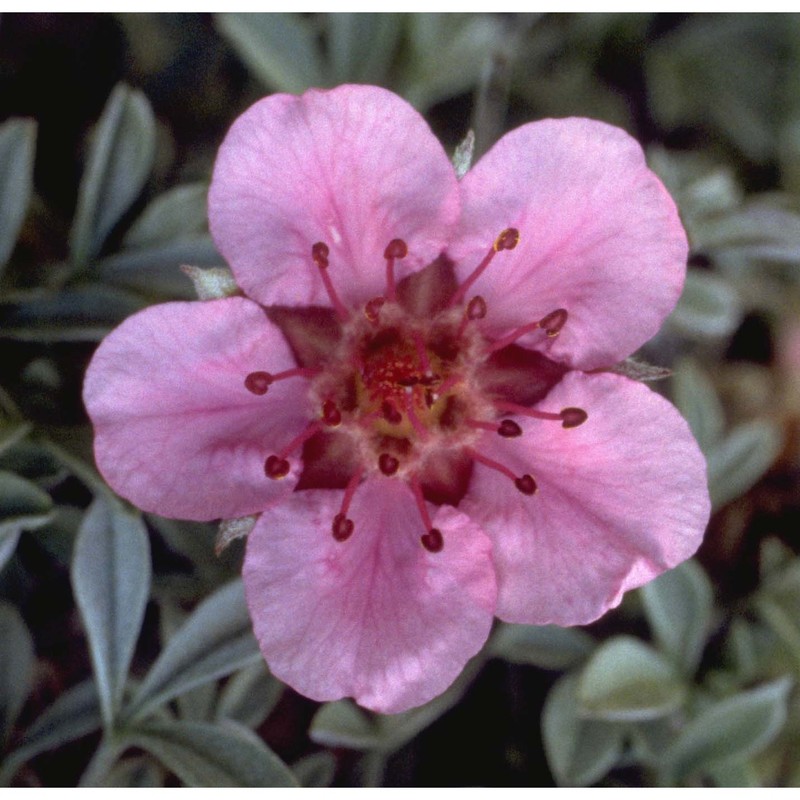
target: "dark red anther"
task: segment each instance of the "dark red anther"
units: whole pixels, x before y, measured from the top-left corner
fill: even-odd
[[[431,528],[428,532],[420,537],[420,541],[425,549],[432,553],[438,553],[443,549],[444,543],[442,532],[436,528]]]
[[[403,240],[398,238],[390,241],[386,247],[384,253],[384,258],[389,259],[402,259],[408,254],[408,248],[406,242]]]
[[[273,377],[270,373],[263,371],[255,371],[247,375],[244,381],[245,388],[252,393],[256,395],[263,395],[267,393],[269,387],[273,381]]]
[[[384,297],[376,297],[366,303],[364,309],[365,316],[371,323],[376,324],[378,323],[381,309],[386,301]]]
[[[568,317],[568,313],[565,309],[561,308],[547,314],[538,322],[538,326],[546,332],[547,336],[552,337],[556,336],[564,326]]]
[[[514,438],[522,435],[522,430],[518,423],[510,419],[503,419],[500,423],[497,429],[497,433],[504,438]]]
[[[587,419],[588,415],[586,411],[580,408],[572,407],[561,409],[560,416],[562,420],[562,428],[572,428],[577,427],[584,423]]]
[[[332,534],[334,539],[339,542],[344,542],[351,536],[354,530],[354,524],[352,520],[346,517],[345,513],[339,513],[334,518],[332,525]]]
[[[312,259],[319,268],[326,268],[330,265],[328,259],[329,253],[329,247],[323,242],[317,242],[312,247]]]
[[[322,418],[325,423],[330,426],[337,426],[341,424],[342,416],[340,411],[337,406],[332,400],[328,399],[323,403],[322,412]]]
[[[508,228],[501,232],[494,243],[494,251],[509,250],[513,250],[519,242],[520,234],[516,228]]]
[[[270,455],[266,460],[264,469],[267,477],[274,480],[280,479],[289,474],[290,468],[289,461],[276,455]]]
[[[382,453],[379,458],[378,463],[379,468],[382,473],[387,476],[393,476],[397,471],[400,464],[399,460],[395,457],[388,453]]]
[[[391,424],[400,424],[403,418],[402,415],[396,407],[390,401],[383,401],[381,408],[381,413],[384,419]]]
[[[483,319],[487,313],[487,306],[486,302],[482,296],[478,295],[470,300],[467,306],[466,317],[471,320]]]
[[[526,495],[532,495],[536,493],[538,487],[533,477],[529,474],[525,474],[514,480],[517,489],[522,493]]]

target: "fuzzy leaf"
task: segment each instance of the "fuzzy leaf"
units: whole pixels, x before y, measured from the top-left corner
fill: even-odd
[[[0,125],[0,272],[10,257],[16,242],[25,217],[33,187],[33,171],[37,129],[36,124],[33,120],[21,119],[11,119]]]
[[[300,785],[306,788],[322,788],[329,787],[333,781],[336,771],[336,759],[330,752],[320,751],[303,757],[292,765],[292,770]]]
[[[700,338],[722,338],[731,334],[740,322],[743,315],[742,305],[735,290],[723,279],[711,273],[691,268],[687,273],[685,286],[679,302],[669,319],[670,323],[689,336]]]
[[[236,580],[221,588],[199,605],[164,649],[133,697],[127,712],[129,718],[143,716],[182,693],[195,687],[231,673],[260,659],[261,655],[253,634],[241,580]]]
[[[52,518],[53,504],[51,497],[35,484],[11,472],[0,471],[0,541],[7,536],[18,535],[20,531],[38,528],[46,524]]]
[[[252,728],[256,728],[268,717],[279,701],[286,687],[270,673],[265,663],[261,661],[239,671],[229,679],[220,693],[216,709],[216,720],[230,719]]]
[[[724,412],[713,384],[707,374],[692,360],[686,359],[678,363],[672,378],[673,399],[676,405],[686,419],[702,451],[706,454],[722,439],[724,427]]]
[[[474,130],[470,129],[463,140],[457,146],[453,154],[452,161],[456,174],[459,179],[463,178],[469,170],[472,164],[475,147],[475,135]]]
[[[108,234],[138,196],[150,172],[155,154],[155,119],[149,103],[144,94],[120,82],[112,92],[95,129],[79,190],[77,207],[70,238],[70,255],[72,266],[81,267],[98,254]]]
[[[596,644],[592,636],[577,628],[564,628],[552,625],[540,626],[503,624],[496,632],[490,641],[489,649],[491,654],[516,664],[526,664],[554,670],[564,670],[582,663],[589,656]]]
[[[234,296],[242,293],[241,292],[232,273],[227,267],[202,269],[198,267],[189,265],[181,265],[181,271],[191,280],[199,300],[211,300]],[[225,520],[222,525],[238,522],[238,520]],[[254,517],[242,519],[256,519]]]
[[[32,638],[22,618],[16,608],[9,604],[0,602],[0,641],[3,645],[0,649],[0,747],[6,741],[29,693],[35,658]]]
[[[395,13],[338,13],[325,15],[325,22],[327,26],[329,58],[333,83],[359,83],[382,84],[395,53],[402,29],[402,15]]]
[[[160,765],[148,756],[125,758],[115,764],[106,777],[102,785],[111,788],[162,788],[164,784],[164,773]]]
[[[111,727],[120,705],[134,648],[139,634],[149,593],[151,572],[149,539],[143,522],[140,517],[98,496],[87,511],[76,540],[71,573],[73,592],[87,633],[105,726]]]
[[[168,190],[154,199],[131,226],[123,240],[124,247],[138,249],[155,246],[178,240],[190,239],[207,232],[207,200],[208,186],[204,183],[192,183],[178,186]]]

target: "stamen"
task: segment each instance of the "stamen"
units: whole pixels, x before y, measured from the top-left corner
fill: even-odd
[[[348,320],[350,315],[348,309],[343,304],[335,290],[328,271],[329,262],[328,258],[329,254],[329,247],[323,242],[317,242],[312,247],[312,259],[317,266],[325,288],[332,305],[341,321],[344,322]]]
[[[335,427],[341,424],[342,418],[341,412],[333,400],[328,399],[323,403],[322,414],[322,418],[325,423],[330,426]]]
[[[557,336],[566,323],[568,316],[568,312],[564,309],[557,309],[548,314],[540,320],[524,325],[516,329],[504,337],[492,343],[487,350],[488,353],[493,353],[511,344],[524,335],[538,329],[544,330],[549,339]]]
[[[457,331],[456,338],[460,338],[465,330],[468,323],[472,321],[485,318],[488,310],[486,302],[482,296],[477,295],[470,300],[467,306],[463,317]]]
[[[496,239],[488,253],[457,290],[449,302],[449,306],[456,305],[462,301],[470,287],[471,287],[489,265],[497,252],[504,250],[511,250],[515,248],[519,240],[519,231],[515,228],[508,228],[501,232]]]
[[[521,415],[536,419],[547,420],[560,421],[563,428],[574,428],[584,423],[588,418],[588,414],[585,410],[575,407],[564,408],[559,412],[545,412],[501,400],[495,400],[494,405],[497,410]]]
[[[394,302],[396,299],[396,286],[394,272],[394,263],[396,259],[402,259],[408,254],[408,248],[406,242],[401,239],[392,239],[384,250],[384,257],[387,262],[386,277],[387,275],[387,287],[386,296],[388,300]]]
[[[354,524],[352,520],[347,517],[350,504],[363,476],[364,468],[362,467],[353,474],[349,481],[344,494],[340,511],[333,519],[331,532],[336,541],[342,542],[348,539],[352,534],[354,530]]]
[[[382,453],[379,458],[378,463],[379,468],[382,473],[387,476],[392,476],[397,472],[400,463],[398,459],[388,453]]]
[[[419,538],[424,548],[433,554],[439,552],[443,549],[444,543],[443,536],[441,530],[433,527],[427,508],[420,483],[417,478],[413,478],[410,482],[410,488],[411,488],[424,525],[428,531]]]
[[[270,478],[274,480],[285,477],[290,472],[290,467],[287,456],[301,447],[309,439],[323,428],[323,423],[320,421],[316,421],[308,425],[304,431],[292,440],[280,451],[276,454],[270,455],[265,462],[265,474]]]
[[[274,374],[264,371],[256,371],[248,374],[244,381],[245,388],[252,393],[258,395],[262,395],[266,394],[271,384],[279,380],[292,377],[303,377],[310,378],[317,374],[322,370],[315,368],[295,368]]]
[[[518,476],[506,466],[483,455],[470,447],[465,449],[473,459],[486,466],[499,472],[512,480],[519,491],[524,494],[529,495],[533,495],[537,490],[536,482],[530,474],[525,474]]]
[[[522,435],[522,429],[517,423],[509,419],[502,420],[499,424],[496,422],[490,422],[468,419],[465,422],[471,427],[491,431],[496,433],[505,438],[515,438]]]
[[[387,400],[382,403],[381,410],[381,414],[385,420],[391,424],[396,425],[401,423],[403,418],[401,413],[394,405],[394,404]]]
[[[425,346],[424,340],[421,334],[417,331],[412,331],[411,335],[414,341],[423,374],[427,378],[432,378],[433,374]],[[424,384],[426,379],[419,381]]]
[[[280,479],[288,475],[290,468],[289,461],[276,455],[271,455],[266,459],[264,469],[267,477],[274,480]]]
[[[371,323],[376,324],[379,322],[380,310],[387,300],[383,297],[376,297],[366,303],[364,309],[365,316]]]
[[[405,398],[406,410],[408,418],[417,434],[424,440],[428,438],[428,430],[419,419],[416,414],[414,407],[414,394],[413,390],[406,390]]]

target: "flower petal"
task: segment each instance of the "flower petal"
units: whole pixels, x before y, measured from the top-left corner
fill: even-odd
[[[211,301],[177,302],[150,307],[127,319],[101,343],[90,364],[84,384],[84,401],[95,428],[95,455],[98,467],[113,489],[144,510],[167,516],[198,520],[235,517],[261,511],[292,490],[293,480],[270,481],[262,469],[266,456],[286,443],[310,421],[305,379],[293,378],[274,382],[266,396],[255,396],[244,388],[244,376],[255,370],[278,372],[296,366],[284,339],[259,306],[242,297]]]
[[[331,700],[351,695],[361,705],[383,713],[394,713],[422,704],[444,691],[486,640],[492,623],[496,592],[489,541],[476,524],[452,507],[441,507],[432,521],[444,534],[444,550],[433,554],[421,547],[420,536],[424,531],[412,494],[402,481],[377,477],[366,481],[357,491],[348,513],[356,527],[350,539],[339,543],[331,536],[331,522],[338,512],[342,491],[298,491],[286,502],[263,515],[248,539],[243,575],[255,632],[272,673],[312,699]]]
[[[641,384],[617,375],[568,373],[541,404],[552,411],[576,405],[588,411],[588,419],[580,427],[565,430],[556,422],[516,418],[524,430],[523,438],[511,440],[489,435],[481,444],[481,451],[518,473],[531,473],[540,487],[536,496],[523,496],[500,474],[477,463],[470,488],[461,508],[481,525],[493,540],[499,587],[498,616],[510,622],[569,625],[589,623],[620,602],[623,592],[640,585],[691,556],[700,545],[710,510],[704,460],[684,420],[666,400]]]
[[[311,255],[312,245],[320,240],[328,245],[331,280],[345,303],[356,304],[384,293],[386,267],[383,252],[393,238],[401,238],[408,244],[409,254],[395,266],[399,277],[432,261],[445,246],[458,215],[458,184],[447,156],[421,116],[400,97],[377,87],[346,85],[329,91],[311,90],[299,97],[277,93],[258,102],[235,121],[220,149],[209,194],[209,216],[213,237],[245,292],[265,304],[330,305]]]
[[[688,245],[674,203],[655,174],[647,168],[641,146],[624,131],[596,120],[574,118],[530,123],[507,133],[461,181],[463,210],[459,230],[447,253],[459,263],[459,278],[466,278],[504,228],[517,227],[521,240],[513,251],[501,251],[474,287],[489,303],[487,320],[498,333],[537,320],[559,307],[568,310],[569,318],[559,336],[548,344],[549,356],[581,370],[609,366],[625,358],[653,336],[679,298],[685,276]],[[544,344],[542,333],[529,334],[523,342]]]

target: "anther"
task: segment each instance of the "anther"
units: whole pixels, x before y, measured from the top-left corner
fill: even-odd
[[[328,399],[323,403],[322,412],[322,418],[326,425],[334,427],[340,425],[342,420],[342,415],[338,407],[332,400]]]
[[[515,438],[522,435],[522,428],[514,421],[510,419],[503,419],[497,428],[497,432],[501,437],[508,438]]]
[[[495,241],[493,246],[495,251],[508,250],[513,250],[518,244],[520,236],[518,229],[514,228],[508,228],[501,232]]]
[[[431,528],[428,532],[420,537],[420,541],[425,549],[432,553],[438,553],[443,549],[444,543],[442,532],[436,528]]]
[[[470,300],[467,306],[466,317],[470,320],[484,319],[487,313],[487,305],[485,300],[482,296],[477,295]]]
[[[334,539],[338,542],[344,542],[351,536],[354,530],[354,524],[352,520],[348,518],[343,513],[339,513],[334,518],[332,525],[332,534]]]
[[[387,289],[386,293],[388,301],[396,301],[396,286],[394,272],[394,261],[397,259],[402,259],[408,254],[408,248],[406,242],[401,239],[392,239],[386,247],[384,253],[384,257],[387,262],[386,275]]]
[[[538,489],[536,482],[530,474],[524,474],[520,477],[515,479],[514,483],[517,489],[522,493],[526,495],[534,495]]]
[[[408,248],[406,242],[401,239],[397,238],[390,241],[386,247],[384,253],[384,259],[402,259],[408,254]]]
[[[381,408],[381,414],[385,420],[391,424],[397,425],[401,423],[403,418],[401,412],[389,401],[383,401]]]
[[[349,319],[349,312],[340,299],[335,290],[328,271],[329,263],[329,247],[323,242],[318,242],[312,245],[311,251],[312,259],[318,268],[324,286],[332,305],[341,321],[344,322]]]
[[[538,326],[543,329],[548,337],[553,337],[557,336],[565,324],[568,318],[568,313],[564,308],[559,308],[549,313],[538,322]]]
[[[562,421],[562,427],[567,428],[572,428],[577,427],[584,423],[587,419],[588,415],[586,411],[580,408],[572,407],[562,409],[559,415]]]
[[[266,476],[273,480],[277,480],[283,478],[289,474],[290,468],[289,461],[276,455],[271,455],[266,459],[264,469]]]
[[[383,297],[376,297],[366,303],[364,309],[364,314],[368,321],[374,324],[379,322],[380,311],[387,300]]]
[[[378,460],[378,465],[381,472],[387,476],[392,476],[397,472],[400,463],[397,458],[388,453],[382,453]]]
[[[505,250],[512,250],[518,243],[520,234],[516,228],[509,228],[502,231],[497,237],[486,255],[473,271],[459,287],[449,301],[450,306],[456,305],[462,302],[467,292],[478,279],[491,262],[498,251]]]
[[[329,255],[329,247],[323,242],[317,242],[312,247],[312,258],[317,266],[321,269],[326,269],[329,265],[328,257]]]
[[[263,371],[257,371],[248,374],[244,381],[245,388],[252,393],[256,395],[263,395],[267,393],[269,387],[273,381],[273,377],[270,373]]]
[[[513,481],[517,489],[524,494],[529,495],[533,495],[537,490],[537,486],[535,481],[532,476],[526,473],[521,476],[518,476],[504,465],[485,456],[470,447],[465,449],[474,460],[504,475]]]

